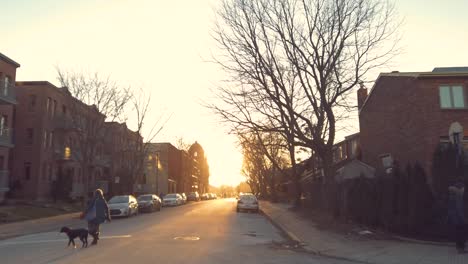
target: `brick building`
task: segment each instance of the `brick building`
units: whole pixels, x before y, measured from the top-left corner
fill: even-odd
[[[191,175],[192,170],[193,162],[188,152],[184,150],[180,150],[180,164],[181,168],[179,181],[178,186],[178,192],[182,193],[188,193],[193,191],[197,191],[199,190],[194,188],[192,173]]]
[[[429,176],[431,172],[433,156],[437,146],[441,143],[449,141],[449,129],[451,125],[458,122],[466,130],[460,139],[467,150],[468,144],[468,89],[468,68],[437,68],[430,72],[412,72],[404,73],[396,72],[380,74],[368,96],[366,89],[361,88],[358,93],[361,151],[362,149],[362,160],[375,168],[392,167],[396,159],[402,167],[409,163],[419,162]]]
[[[191,178],[193,189],[197,190],[200,193],[205,193],[209,191],[209,166],[205,155],[204,150],[201,145],[196,141],[190,148],[188,152],[192,163],[191,169],[192,173],[191,174]]]
[[[0,53],[0,202],[3,202],[6,194],[9,190],[12,165],[11,162],[11,150],[14,146],[13,135],[13,108],[17,103],[15,93],[15,89],[16,69],[21,66],[16,62],[4,55]]]
[[[133,192],[133,185],[140,182],[143,177],[143,139],[138,133],[128,129],[125,123],[111,122],[106,122],[105,127],[104,150],[105,160],[108,165],[105,169],[104,173],[109,181],[109,191],[111,195],[128,194]]]
[[[145,164],[145,182],[139,188],[141,192],[150,192],[158,194],[165,194],[173,192],[184,193],[188,193],[196,190],[200,193],[204,193],[208,191],[208,186],[209,169],[203,149],[196,141],[188,151],[178,149],[169,143],[147,143],[147,154]]]
[[[66,88],[59,88],[46,81],[37,81],[33,82],[16,82],[16,89],[18,104],[15,111],[15,136],[17,143],[13,152],[13,180],[16,186],[15,195],[19,198],[43,200],[54,198],[75,197],[81,197],[85,195],[85,183],[91,189],[96,188],[96,182],[102,179],[103,175],[102,148],[102,142],[96,138],[91,129],[96,130],[99,125],[104,122],[105,116],[99,113],[96,107],[87,105],[74,98]],[[91,138],[95,138],[95,142],[87,142],[85,135]],[[87,164],[85,171],[83,164]],[[65,197],[56,197],[61,195]]]
[[[138,187],[136,191],[149,193],[164,194],[180,192],[178,184],[181,180],[182,173],[181,172],[182,168],[181,159],[181,151],[169,143],[147,143],[147,154],[145,170],[145,183]]]

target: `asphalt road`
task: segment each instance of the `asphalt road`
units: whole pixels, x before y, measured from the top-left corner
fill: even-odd
[[[235,213],[235,199],[220,199],[211,201],[204,201],[171,208],[163,208],[161,212],[156,212],[125,219],[116,219],[102,226],[102,238],[97,246],[82,249],[78,248],[66,247],[67,241],[64,234],[56,232],[41,233],[0,241],[0,263],[129,263],[133,264],[140,263],[201,263],[205,264],[254,263],[348,263],[344,261],[320,257],[287,248],[287,241],[275,227],[260,214],[248,213]]]

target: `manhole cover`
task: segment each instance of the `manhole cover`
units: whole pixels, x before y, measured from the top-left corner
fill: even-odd
[[[179,237],[175,237],[174,240],[181,240],[192,241],[196,241],[200,240],[200,237],[192,236],[181,236]]]

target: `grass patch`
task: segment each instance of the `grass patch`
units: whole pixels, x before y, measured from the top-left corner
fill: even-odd
[[[44,207],[28,205],[6,205],[4,206],[0,206],[0,223],[7,223],[28,220],[41,218],[55,216],[71,212],[66,211],[60,208],[48,207]]]

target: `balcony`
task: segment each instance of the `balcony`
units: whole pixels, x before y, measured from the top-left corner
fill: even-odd
[[[93,159],[93,163],[95,166],[102,167],[110,167],[111,162],[110,161],[110,157],[107,155],[101,155],[99,156],[98,156]]]
[[[14,84],[9,83],[5,83],[5,81],[0,81],[0,105],[8,105],[17,104],[15,92],[15,88]]]
[[[9,128],[0,128],[0,146],[11,148],[14,147],[13,140],[13,129]]]
[[[5,192],[9,190],[9,171],[5,170],[0,170],[0,192]]]
[[[54,129],[59,130],[63,130],[67,131],[74,130],[79,130],[79,125],[74,122],[73,121],[70,117],[64,116],[55,116],[53,120],[53,125]]]

